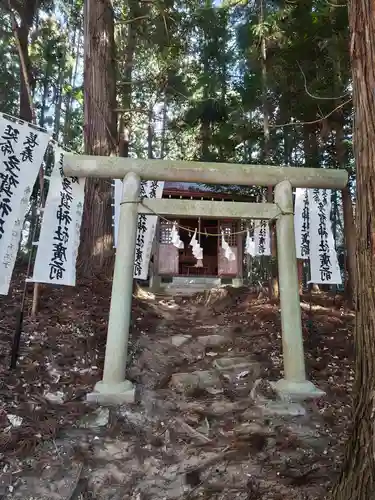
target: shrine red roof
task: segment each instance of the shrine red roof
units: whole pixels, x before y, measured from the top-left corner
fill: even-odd
[[[194,198],[203,198],[207,199],[224,200],[238,200],[240,197],[243,201],[246,199],[230,192],[226,193],[220,190],[216,191],[214,186],[208,186],[201,184],[192,183],[174,182],[165,182],[164,187],[163,193],[163,197],[171,197]]]

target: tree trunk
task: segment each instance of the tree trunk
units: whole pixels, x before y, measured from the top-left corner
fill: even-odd
[[[25,3],[24,8],[20,9],[19,13],[21,22],[17,30],[18,38],[26,70],[26,74],[25,76],[21,63],[20,68],[21,73],[20,82],[20,118],[29,122],[33,122],[33,110],[31,105],[29,92],[32,92],[33,80],[31,62],[28,49],[28,41],[30,29],[33,23],[34,17],[36,13],[38,1],[36,0],[30,0]]]
[[[154,120],[153,106],[150,104],[148,115],[147,137],[147,149],[148,153],[147,155],[148,159],[153,159],[154,155],[153,154],[153,150],[154,128],[154,124],[153,120]]]
[[[303,125],[303,133],[304,155],[304,163],[306,167],[319,168],[319,152],[317,134],[315,127],[316,126],[308,124]],[[306,108],[304,115],[304,121],[307,122],[311,120],[313,115],[310,109]],[[315,283],[311,285],[311,291],[314,293],[320,293],[320,289],[319,285]]]
[[[354,300],[355,293],[354,288],[355,284],[356,252],[355,245],[356,245],[354,217],[353,214],[353,206],[349,188],[347,185],[342,191],[342,197],[344,220],[344,236],[346,255],[345,263],[347,273],[346,292],[351,302]],[[342,123],[337,123],[335,128],[336,134],[336,155],[339,168],[346,168],[346,156],[345,137]]]
[[[72,66],[69,76],[69,81],[71,89],[68,93],[65,102],[65,116],[63,134],[63,139],[66,146],[72,139],[70,127],[71,123],[71,115],[73,99],[73,90],[76,86],[78,70],[80,59],[81,35],[80,31],[82,26],[80,25],[74,32],[72,40],[72,46],[75,47],[74,53],[75,57],[74,70]]]
[[[260,49],[262,92],[263,133],[263,139],[262,164],[270,164],[270,138],[269,115],[268,89],[267,74],[267,45],[265,36],[262,34],[261,38]],[[269,264],[269,294],[270,298],[274,298],[278,297],[278,277],[272,261],[276,259],[276,229],[275,224],[273,221],[270,228],[271,248],[271,261]],[[265,6],[262,0],[260,0],[259,11],[259,24],[260,22],[262,33],[264,28],[263,26],[265,18]],[[267,202],[272,203],[273,201],[273,189],[271,185],[267,189]]]
[[[18,4],[9,0],[9,6],[18,12],[21,21],[19,26],[12,11],[12,22],[18,44],[20,63],[20,118],[31,123],[35,123],[36,119],[34,112],[32,99],[34,84],[34,80],[32,72],[32,66],[28,51],[29,37],[30,30],[37,15],[39,3],[38,0],[32,0]],[[41,200],[41,205],[43,205],[43,193],[44,179],[43,167],[40,166],[38,179],[34,185],[32,194],[33,208],[36,207],[39,191]],[[39,284],[35,283],[34,287],[31,314],[35,316],[38,304]],[[43,106],[45,109],[45,94],[43,97]],[[41,123],[44,123],[44,116],[42,112]],[[38,224],[38,217],[35,218],[34,224]],[[34,235],[34,230],[29,229]]]
[[[85,154],[107,156],[116,152],[116,83],[114,29],[114,16],[111,0],[85,0],[84,9],[84,129]],[[113,262],[112,205],[112,188],[110,179],[96,179],[88,178],[86,184],[86,193],[81,238],[80,254],[79,263],[83,275],[90,276],[98,272],[106,273],[111,269]]]
[[[346,254],[345,263],[347,279],[346,277],[345,292],[352,303],[354,299],[355,267],[356,266],[355,259],[355,230],[353,212],[353,206],[348,185],[342,192],[342,198],[344,218],[344,237]],[[347,149],[345,143],[345,134],[344,129],[345,123],[345,119],[342,107],[337,109],[334,115],[333,125],[335,130],[335,142],[336,156],[338,167],[342,169],[347,168]],[[335,48],[333,60],[336,75],[334,80],[335,84],[334,89],[335,95],[339,95],[343,93],[342,74],[338,49]],[[338,99],[335,104],[339,107],[342,103],[343,99]],[[339,42],[337,39],[336,43],[339,47]]]
[[[162,127],[160,145],[160,159],[164,159],[164,158],[166,154],[167,147],[166,141],[167,121],[168,99],[166,91],[164,94],[163,104],[162,117]]]
[[[43,78],[43,82],[42,86],[43,90],[42,101],[40,111],[39,127],[44,128],[45,122],[45,116],[48,109],[47,103],[49,95],[50,85],[50,81],[51,73],[50,75],[51,66],[50,62],[47,62]]]
[[[59,75],[58,82],[57,95],[55,105],[54,127],[54,131],[53,136],[56,141],[59,141],[61,124],[61,114],[63,99],[64,72],[63,64],[65,63],[66,59],[64,56],[63,62],[59,69]]]
[[[356,230],[354,221],[352,200],[348,186],[342,192],[342,197],[344,221],[344,236],[346,252],[346,268],[347,274],[346,291],[351,302],[353,302],[355,295],[355,283],[356,261],[356,249],[355,232]]]
[[[374,97],[375,73],[375,3],[362,0],[352,0],[349,4],[349,22],[351,34],[350,52],[352,63],[353,85],[353,97],[355,114],[354,145],[357,174],[357,196],[356,221],[357,235],[356,290],[355,359],[355,378],[353,390],[353,421],[351,434],[347,443],[345,460],[341,476],[331,495],[331,500],[370,500],[374,499],[375,483],[375,434],[374,419],[375,405],[374,401],[375,387],[375,212],[375,105]]]
[[[200,161],[211,161],[211,154],[212,132],[212,125],[210,117],[206,112],[203,112],[201,117],[200,132]],[[202,32],[202,42],[203,46],[201,46],[201,64],[203,64],[203,75],[210,75],[210,54],[207,48],[209,41],[209,36],[205,28],[201,26]],[[204,81],[203,88],[203,109],[206,109],[210,100],[213,96],[213,88],[212,81],[209,79]],[[206,0],[205,4],[207,9],[212,8],[212,0]]]
[[[124,53],[124,58],[125,60],[123,70],[122,106],[123,112],[120,119],[119,130],[119,155],[122,157],[129,157],[129,152],[130,140],[132,116],[131,112],[132,94],[133,69],[134,63],[134,58],[137,41],[137,33],[135,21],[132,22],[128,23],[127,28],[126,45]],[[136,0],[128,0],[128,15],[130,19],[136,18],[138,14],[136,14],[138,3]]]
[[[29,35],[34,20],[36,16],[38,5],[38,0],[30,0],[26,2],[18,2],[13,0],[9,0],[8,4],[11,10],[12,26],[17,40],[20,59],[20,118],[29,122],[33,122],[34,118],[33,107],[31,102],[33,91],[34,82],[32,72],[31,62],[28,49]],[[19,25],[13,11],[16,11],[20,19]]]

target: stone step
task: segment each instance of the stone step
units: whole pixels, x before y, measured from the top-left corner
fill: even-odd
[[[222,283],[221,282],[220,278],[210,277],[201,277],[199,276],[195,277],[191,276],[193,277],[175,277],[170,285],[179,285],[177,286],[186,285],[205,285],[218,286]]]

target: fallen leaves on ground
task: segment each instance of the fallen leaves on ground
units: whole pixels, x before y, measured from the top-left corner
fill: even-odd
[[[134,299],[128,376],[137,386],[136,404],[106,411],[84,403],[85,395],[101,377],[104,354],[111,287],[108,280],[87,281],[74,288],[41,287],[39,313],[34,320],[26,314],[17,369],[9,372],[9,353],[22,291],[21,274],[9,297],[1,298],[0,343],[0,452],[4,466],[0,494],[23,499],[34,489],[40,498],[71,498],[65,491],[76,489],[77,498],[145,500],[149,498],[269,500],[320,500],[335,480],[340,464],[350,414],[353,350],[352,340],[353,314],[341,298],[322,294],[302,297],[302,315],[308,377],[327,395],[316,402],[292,406],[283,409],[269,383],[282,377],[280,309],[277,302],[259,298],[245,289],[223,288],[176,299],[139,292]],[[77,464],[68,487],[61,477],[55,480],[52,471],[66,469],[66,463]],[[25,306],[30,309],[32,291],[30,285]],[[54,497],[50,489],[54,483],[61,495]]]

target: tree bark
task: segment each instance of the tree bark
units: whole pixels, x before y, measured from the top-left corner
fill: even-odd
[[[12,20],[12,27],[17,41],[20,59],[20,118],[29,122],[34,122],[33,109],[31,102],[34,84],[31,61],[29,55],[28,47],[30,30],[37,15],[38,4],[38,0],[29,0],[26,2],[20,2],[13,0],[9,0],[8,5]],[[20,19],[19,24],[14,13],[16,11]]]
[[[355,230],[353,212],[353,206],[348,185],[342,192],[342,197],[344,220],[344,237],[346,254],[345,263],[347,277],[345,285],[345,292],[350,301],[353,302],[354,298],[355,266],[355,244]],[[337,164],[339,168],[344,169],[347,167],[347,149],[345,143],[345,133],[344,129],[345,123],[345,119],[342,107],[337,109],[332,118],[333,127],[335,131],[335,144]],[[336,57],[332,58],[335,70],[334,89],[335,95],[341,95],[343,90],[341,64],[337,48],[334,53]],[[341,98],[335,102],[336,106],[342,105],[343,99]],[[334,42],[338,45],[339,41]],[[336,212],[335,217],[338,217]]]
[[[63,64],[65,64],[66,58],[64,54],[63,62],[59,68],[59,75],[58,82],[57,95],[55,104],[54,123],[54,131],[53,136],[56,141],[59,141],[60,136],[61,120],[61,113],[63,101],[63,88],[65,75],[64,74],[64,69]]]
[[[353,98],[355,114],[354,146],[357,174],[357,197],[356,220],[357,233],[356,290],[355,361],[355,378],[353,390],[353,421],[351,433],[347,443],[345,459],[341,476],[331,495],[331,500],[370,500],[374,498],[375,484],[375,403],[374,399],[375,389],[375,214],[375,103],[374,99],[375,77],[375,3],[364,0],[352,0],[349,4],[350,47],[353,81]]]
[[[162,127],[160,145],[160,159],[164,159],[167,149],[166,139],[167,125],[168,98],[166,91],[164,94],[163,104],[162,119]]]
[[[134,58],[137,41],[137,36],[136,21],[128,23],[126,27],[127,31],[126,40],[126,46],[124,52],[123,83],[122,92],[122,109],[126,110],[120,119],[119,128],[119,155],[122,157],[128,157],[129,155],[131,128],[132,116],[131,111],[133,80],[133,76]],[[128,0],[128,15],[130,19],[136,18],[138,3],[136,0]]]
[[[346,291],[351,303],[354,299],[355,295],[355,283],[356,261],[356,253],[355,226],[353,212],[353,205],[352,200],[348,186],[342,192],[343,211],[344,219],[344,236],[346,251],[346,268],[347,274]]]
[[[71,89],[66,97],[65,102],[65,116],[63,132],[63,139],[66,145],[68,145],[72,138],[71,129],[71,115],[73,99],[73,89],[75,89],[77,80],[78,68],[80,60],[81,34],[81,24],[75,29],[72,39],[71,44],[74,49],[73,53],[75,58],[74,70],[72,66],[68,76]]]
[[[33,110],[30,102],[29,91],[32,91],[34,84],[32,72],[32,67],[28,49],[28,40],[31,27],[32,27],[34,18],[36,14],[38,4],[38,0],[29,0],[24,3],[23,8],[18,9],[18,13],[20,17],[20,24],[17,30],[18,38],[26,70],[26,80],[23,71],[22,64],[20,70],[21,74],[20,79],[20,118],[29,122],[33,122]],[[17,9],[15,5],[15,11]]]
[[[114,15],[111,0],[85,0],[84,9],[84,141],[86,154],[106,156],[116,153],[117,146],[116,142],[117,128],[115,109],[116,105],[116,83],[114,29]],[[112,220],[112,188],[110,179],[90,179],[86,183],[86,194],[81,237],[80,256],[79,261],[80,269],[84,276],[91,276],[99,272],[108,273],[112,267],[114,254],[113,247]]]

